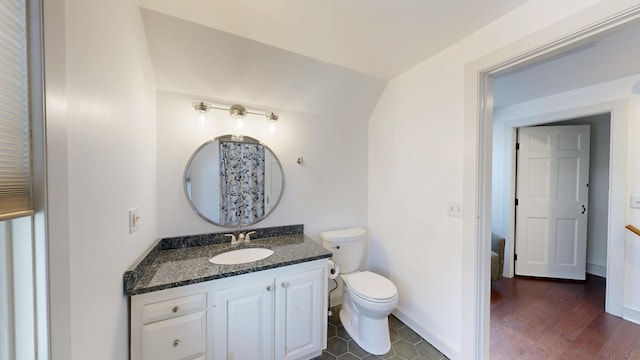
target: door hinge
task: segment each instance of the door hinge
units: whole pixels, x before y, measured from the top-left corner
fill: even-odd
[[[520,144],[517,142],[515,145],[516,151],[520,149]]]
[[[514,254],[514,261],[517,261],[518,256],[516,255],[518,254]]]
[[[517,198],[515,200],[515,205],[518,206],[519,204],[519,202]]]

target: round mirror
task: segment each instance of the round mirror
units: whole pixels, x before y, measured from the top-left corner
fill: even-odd
[[[191,206],[200,217],[216,225],[227,227],[238,227],[251,225],[260,221],[270,214],[277,205],[281,197],[284,186],[284,177],[281,164],[273,152],[266,146],[253,138],[245,136],[240,140],[230,135],[225,135],[204,143],[194,152],[186,166],[184,177],[184,190]]]

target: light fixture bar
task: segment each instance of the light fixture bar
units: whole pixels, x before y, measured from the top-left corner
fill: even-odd
[[[270,121],[277,121],[279,118],[279,114],[272,112],[262,113],[250,111],[246,110],[242,105],[236,104],[233,105],[229,108],[218,107],[211,104],[200,101],[198,102],[193,102],[192,106],[194,110],[202,113],[207,112],[213,109],[217,110],[228,111],[232,117],[243,117],[248,114],[264,116]]]

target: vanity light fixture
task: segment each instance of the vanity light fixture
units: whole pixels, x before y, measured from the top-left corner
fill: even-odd
[[[261,113],[257,112],[247,111],[245,107],[241,105],[237,104],[232,105],[230,108],[226,108],[214,106],[208,103],[202,102],[193,102],[192,106],[194,110],[200,113],[205,113],[213,109],[218,110],[228,111],[230,115],[234,118],[244,118],[247,114],[256,115],[261,115],[266,117],[269,122],[277,122],[279,119],[279,114],[273,112]]]
[[[194,110],[200,113],[205,113],[213,109],[218,110],[229,111],[230,116],[235,119],[234,126],[234,132],[233,139],[241,142],[243,138],[241,134],[244,127],[244,119],[248,114],[265,116],[269,124],[269,131],[273,133],[276,129],[279,118],[278,114],[273,112],[261,113],[249,111],[243,106],[236,103],[229,108],[218,107],[201,101],[199,102],[193,102],[192,106]]]

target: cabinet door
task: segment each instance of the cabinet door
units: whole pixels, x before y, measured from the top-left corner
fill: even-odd
[[[206,350],[206,312],[203,311],[198,313],[182,316],[145,325],[142,328],[142,355],[143,360],[175,360],[192,359],[204,355]]]
[[[323,346],[324,323],[322,314],[326,314],[324,307],[323,294],[323,282],[325,278],[322,268],[309,271],[289,276],[280,277],[276,279],[277,294],[276,327],[276,354],[278,359],[299,359],[313,355],[321,351]]]
[[[273,359],[273,339],[274,313],[273,309],[274,291],[273,279],[269,279],[241,286],[215,291],[214,295],[213,346],[214,360],[262,360]]]

